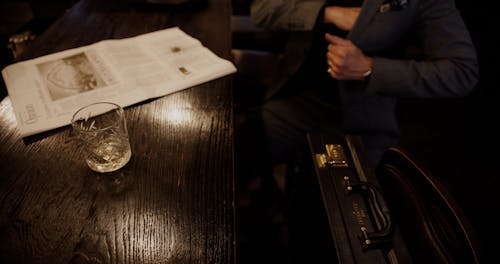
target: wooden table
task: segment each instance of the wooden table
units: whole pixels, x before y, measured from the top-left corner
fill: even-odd
[[[0,263],[234,263],[235,248],[234,235],[233,148],[232,76],[227,76],[167,96],[133,105],[125,109],[133,155],[131,161],[122,169],[113,173],[101,174],[93,172],[84,163],[78,141],[69,126],[25,138],[20,137],[9,97],[4,98],[0,104]],[[123,38],[169,27],[176,26],[199,40],[219,56],[229,59],[231,43],[230,26],[231,1],[209,0],[208,4],[183,7],[150,7],[117,0],[81,0],[42,35],[38,37],[21,59],[27,59],[112,38]],[[174,119],[169,116],[173,112],[178,113]]]

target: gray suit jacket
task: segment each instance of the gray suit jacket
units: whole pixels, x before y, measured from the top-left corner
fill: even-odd
[[[374,58],[374,62],[372,74],[367,82],[353,81],[341,81],[339,85],[342,111],[342,126],[347,131],[364,134],[383,133],[387,135],[388,145],[393,145],[399,133],[394,110],[397,97],[430,98],[445,98],[466,96],[474,89],[478,79],[478,65],[476,51],[464,22],[453,0],[364,0],[358,19],[347,37],[366,54]],[[254,0],[251,7],[252,19],[257,26],[273,30],[285,30],[290,32],[287,54],[283,56],[280,68],[281,73],[276,76],[275,89],[280,89],[299,67],[306,55],[311,41],[310,36],[321,7],[325,4],[325,0]]]

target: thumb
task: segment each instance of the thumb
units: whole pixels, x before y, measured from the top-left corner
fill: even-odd
[[[339,45],[345,46],[350,44],[350,41],[346,39],[339,37],[338,36],[327,33],[325,33],[325,38],[329,43]]]

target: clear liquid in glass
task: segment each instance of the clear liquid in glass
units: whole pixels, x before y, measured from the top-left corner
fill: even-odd
[[[131,156],[131,152],[130,145],[127,138],[121,138],[118,136],[112,135],[114,136],[109,137],[102,141],[98,141],[98,144],[94,144],[88,147],[90,148],[89,155],[88,154],[86,161],[89,167],[93,170],[99,172],[108,172],[116,170],[122,168],[130,160]]]

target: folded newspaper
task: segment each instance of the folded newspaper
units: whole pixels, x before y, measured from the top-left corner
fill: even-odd
[[[24,137],[70,124],[73,113],[82,106],[98,101],[112,101],[124,107],[149,99],[166,95],[236,72],[236,68],[230,61],[220,58],[207,48],[198,40],[188,35],[177,27],[173,27],[125,39],[104,40],[90,45],[63,51],[9,65],[1,71],[14,109],[20,133]]]

